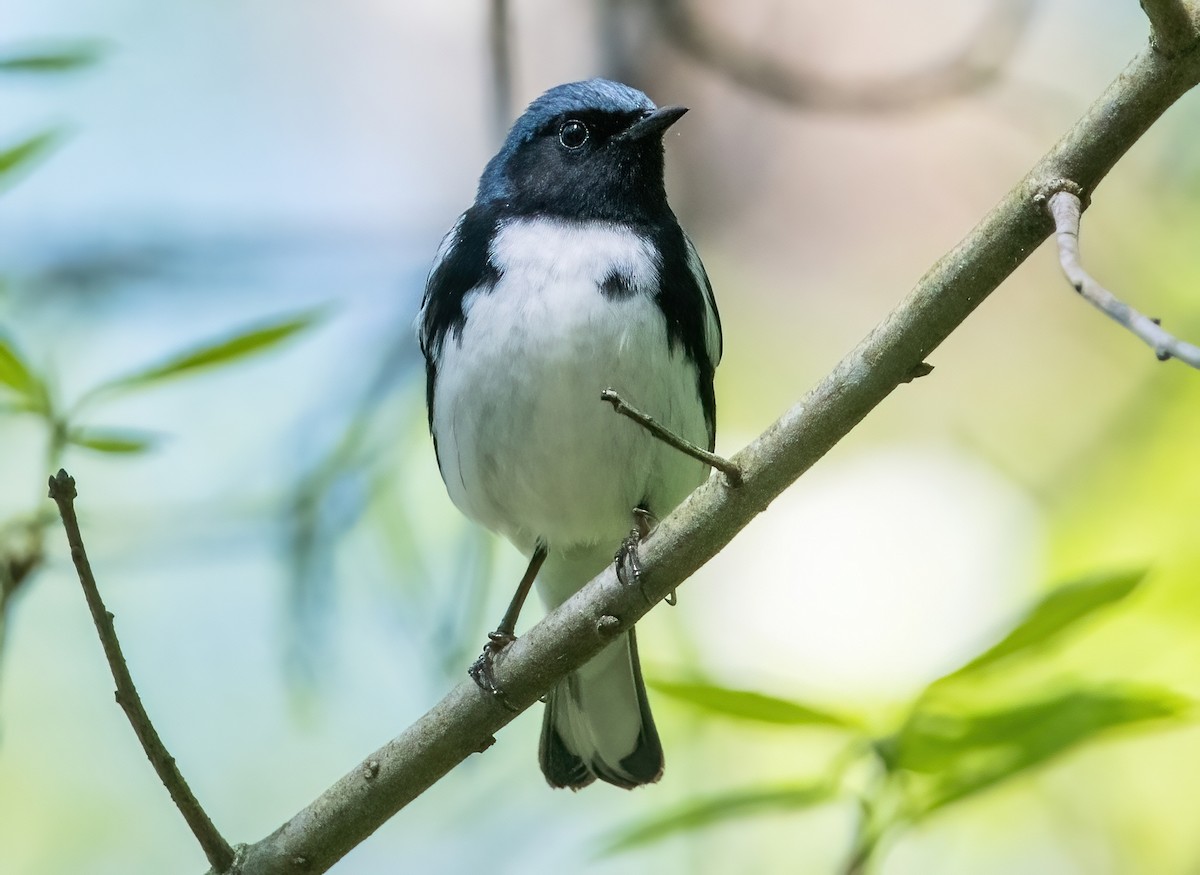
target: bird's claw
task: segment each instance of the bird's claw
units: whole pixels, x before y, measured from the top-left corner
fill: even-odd
[[[641,568],[639,549],[642,534],[635,528],[622,542],[614,557],[615,569],[619,581],[623,586],[635,585],[640,582]]]
[[[655,524],[655,518],[645,506],[637,506],[632,511],[635,526],[623,540],[614,557],[615,568],[618,580],[624,586],[639,585],[642,570],[639,551],[641,541],[647,537]]]
[[[488,634],[489,641],[485,645],[481,654],[468,670],[468,674],[483,691],[489,693],[500,701],[505,707],[514,712],[520,711],[510,701],[495,677],[494,670],[495,657],[517,639],[513,634],[501,631],[495,631]]]

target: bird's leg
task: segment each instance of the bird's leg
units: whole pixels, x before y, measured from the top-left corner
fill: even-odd
[[[641,568],[638,550],[641,541],[648,536],[656,521],[650,511],[643,504],[633,508],[634,527],[622,542],[614,557],[615,566],[618,579],[623,585],[638,584],[641,573]]]
[[[515,628],[520,612],[536,577],[547,555],[546,545],[539,541],[535,547],[528,566],[498,627],[488,634],[488,640],[481,654],[468,670],[469,675],[485,692],[489,692],[498,698],[512,711],[518,710],[511,705],[494,676],[494,661],[496,656],[516,639]]]

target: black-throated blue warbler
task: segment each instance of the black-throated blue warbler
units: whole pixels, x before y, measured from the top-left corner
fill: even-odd
[[[524,594],[534,580],[547,607],[558,606],[604,568],[634,521],[667,514],[707,476],[704,465],[661,442],[599,400],[607,387],[681,437],[712,450],[715,431],[714,371],[721,356],[721,328],[712,289],[698,255],[666,202],[663,135],[687,110],[682,107],[656,107],[644,93],[616,82],[596,79],[553,87],[527,107],[482,175],[475,202],[441,241],[416,326],[427,365],[427,410],[439,467],[451,499],[467,517],[506,537],[531,560],[517,596],[471,675],[486,689],[498,692],[490,670],[490,657],[511,640]],[[596,779],[627,788],[657,781],[663,771],[663,753],[642,682],[634,633],[630,631],[557,686],[548,697],[539,755],[544,776],[552,786],[580,789]]]

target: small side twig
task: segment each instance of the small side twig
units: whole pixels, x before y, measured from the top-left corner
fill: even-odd
[[[72,558],[116,685],[116,700],[127,716],[149,760],[200,844],[214,871],[221,872],[227,871],[234,861],[234,851],[218,831],[192,792],[153,726],[135,688],[116,635],[113,623],[113,614],[107,611],[100,595],[83,543],[74,507],[74,500],[77,495],[74,479],[63,469],[49,479],[49,496],[57,504],[67,536]]]
[[[902,379],[901,383],[910,383],[914,380],[927,376],[933,372],[934,366],[927,362],[923,361],[916,366]]]
[[[1080,264],[1079,234],[1082,206],[1079,196],[1070,191],[1059,190],[1048,198],[1047,208],[1055,223],[1060,264],[1065,275],[1080,295],[1153,348],[1160,361],[1175,358],[1200,370],[1200,347],[1181,340],[1163,329],[1157,320],[1144,315],[1123,302],[1097,282]]]
[[[1186,53],[1197,46],[1200,41],[1200,29],[1186,3],[1181,0],[1141,0],[1141,6],[1150,22],[1151,28],[1151,43],[1157,52],[1168,58],[1173,58]]]
[[[629,418],[640,425],[661,441],[715,469],[722,471],[726,477],[730,486],[737,487],[741,486],[744,478],[740,467],[729,460],[701,448],[671,431],[647,415],[626,403],[615,390],[608,388],[601,391],[601,400],[611,403],[616,412]]]

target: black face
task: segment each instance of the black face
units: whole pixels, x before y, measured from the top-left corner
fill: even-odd
[[[524,143],[509,160],[506,173],[512,187],[507,206],[516,213],[547,213],[566,217],[617,220],[652,220],[668,212],[664,187],[662,135],[659,131],[633,139],[620,136],[646,115],[641,112],[614,112],[590,110],[561,114],[542,126],[531,140]]]

